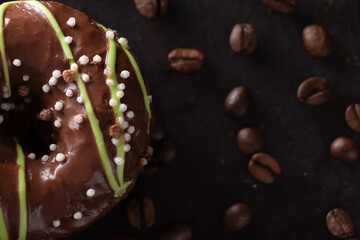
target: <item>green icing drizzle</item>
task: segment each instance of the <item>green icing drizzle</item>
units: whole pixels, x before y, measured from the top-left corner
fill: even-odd
[[[79,76],[78,71],[75,71],[75,78],[79,88],[81,95],[83,99],[85,108],[86,108],[91,126],[93,131],[100,156],[108,182],[110,186],[114,192],[114,196],[117,197],[121,195],[121,189],[116,180],[112,169],[106,149],[102,133],[99,124],[98,120],[95,115],[88,95],[86,89],[85,84],[81,80]],[[61,29],[56,20],[52,14],[42,3],[34,1],[27,2],[38,7],[46,16],[54,29],[57,35],[62,46],[64,52],[66,56],[70,61],[70,65],[75,63],[71,50],[68,44],[65,40],[65,37],[61,30]]]
[[[21,147],[18,143],[16,143],[17,155],[17,161],[16,161],[19,168],[18,171],[18,183],[19,199],[20,213],[19,230],[19,234],[18,239],[26,239],[27,225],[27,214],[26,189],[25,168],[25,159],[24,154]]]
[[[8,232],[4,217],[3,212],[1,205],[0,206],[0,239],[3,240],[7,240],[9,239]]]
[[[144,80],[139,67],[135,59],[128,49],[126,44],[121,44],[122,47],[129,59],[134,69],[143,93],[146,109],[148,113],[149,118],[148,123],[148,134],[150,130],[150,128],[151,113],[150,102],[147,92]]]

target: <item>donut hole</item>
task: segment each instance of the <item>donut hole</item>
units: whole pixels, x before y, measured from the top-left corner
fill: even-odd
[[[19,143],[22,147],[25,154],[26,155],[30,153],[35,153],[36,158],[40,158],[44,155],[48,155],[50,151],[48,146],[52,143],[52,134],[53,134],[51,122],[39,119],[38,114],[43,109],[41,102],[37,99],[33,97],[29,97],[27,98],[22,98],[8,99],[2,103],[11,104],[15,104],[12,110],[4,112],[4,120],[0,127],[5,136],[10,139],[17,139]]]

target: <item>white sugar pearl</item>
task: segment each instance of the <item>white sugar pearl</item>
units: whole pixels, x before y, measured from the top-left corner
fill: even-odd
[[[125,86],[126,87],[124,83],[120,83],[118,86],[118,89],[122,91],[125,90]]]
[[[48,82],[50,86],[55,86],[57,84],[58,80],[57,78],[53,77],[52,76],[49,80],[49,82]]]
[[[0,125],[4,120],[4,116],[2,115],[0,115]]]
[[[93,58],[93,62],[96,63],[100,63],[102,60],[101,56],[97,55],[96,54]]]
[[[74,121],[79,124],[83,122],[84,119],[82,115],[80,114],[74,116]]]
[[[62,102],[58,101],[57,101],[54,106],[54,109],[57,111],[61,111],[63,109],[64,105]]]
[[[65,93],[67,97],[72,97],[73,95],[73,90],[69,89],[65,91],[67,92]]]
[[[117,101],[114,99],[110,99],[109,104],[110,106],[115,107],[117,105]]]
[[[128,45],[128,40],[126,38],[122,37],[120,37],[118,41],[120,45],[121,44]]]
[[[123,147],[124,152],[129,152],[131,148],[132,147],[128,144],[125,144]]]
[[[122,98],[124,95],[124,91],[117,91],[116,95],[117,95],[118,98]]]
[[[68,44],[71,44],[73,40],[73,37],[69,36],[67,36],[66,35],[65,40]]]
[[[2,89],[4,93],[5,92],[8,92],[8,88],[5,84]]]
[[[67,22],[67,25],[71,27],[74,27],[76,24],[76,19],[74,17],[70,17]]]
[[[55,151],[57,147],[56,144],[51,144],[49,147],[50,151]]]
[[[48,93],[50,90],[50,86],[47,84],[46,84],[42,86],[42,89],[44,93]]]
[[[134,126],[130,126],[128,129],[128,133],[133,134],[135,131],[135,127]]]
[[[55,70],[52,72],[52,76],[56,78],[60,78],[61,76],[61,71],[59,70]]]
[[[28,81],[30,78],[31,77],[27,75],[23,75],[22,79],[24,80],[22,81]]]
[[[82,219],[82,212],[78,211],[79,212],[74,213],[73,217],[75,220],[79,220]]]
[[[135,115],[133,111],[128,111],[126,114],[126,116],[130,119],[134,118]]]
[[[123,129],[127,129],[129,127],[129,123],[126,121],[124,121],[121,125],[122,130]]]
[[[14,59],[13,61],[13,65],[19,67],[21,66],[21,60],[17,59]]]
[[[47,162],[49,160],[49,156],[47,155],[45,155],[41,158],[42,162]]]
[[[54,221],[53,222],[53,226],[56,228],[60,226],[61,224],[60,220],[56,220]]]
[[[112,69],[110,68],[105,68],[104,71],[104,75],[109,76],[112,74]]]
[[[125,79],[129,78],[130,74],[130,72],[126,70],[124,70],[120,73],[120,77],[124,79]]]
[[[127,143],[128,142],[131,140],[131,135],[129,133],[125,133],[124,135],[124,139]]]
[[[82,74],[81,76],[82,80],[84,83],[88,83],[90,80],[90,78],[88,74]]]
[[[152,102],[152,98],[153,100],[152,95],[149,95],[148,98],[150,102],[151,104]]]
[[[115,138],[111,138],[111,141],[113,145],[117,146],[119,143],[119,139]]]
[[[1,105],[1,109],[5,111],[9,111],[11,108],[10,104],[8,103],[2,103]]]
[[[56,159],[55,160],[59,162],[61,162],[65,160],[66,158],[66,157],[63,153],[59,153],[56,155]]]
[[[80,65],[84,65],[88,64],[89,60],[90,59],[86,56],[84,55],[80,57],[79,60]]]
[[[83,103],[83,99],[80,95],[78,98],[77,96],[77,102],[81,104]]]
[[[61,120],[56,120],[54,121],[54,125],[56,128],[60,128],[62,125],[62,124]]]
[[[115,157],[114,160],[115,164],[118,165],[123,165],[124,163],[124,159],[119,157]]]
[[[108,80],[107,78],[106,83],[108,86],[113,86],[114,82],[113,80],[109,79]]]
[[[72,63],[74,64],[71,64],[70,69],[74,71],[77,71],[78,69],[78,65],[76,63]]]
[[[120,124],[120,125],[124,123],[124,118],[122,117],[118,117],[117,119],[117,123]]]
[[[95,194],[95,190],[92,188],[91,188],[87,190],[86,195],[89,197],[93,197]]]
[[[114,32],[109,30],[109,31],[106,32],[106,37],[112,39],[116,36],[115,35]]]
[[[28,155],[28,159],[29,158],[33,160],[37,157],[36,156],[35,153],[29,153]]]
[[[10,94],[7,92],[3,94],[3,97],[6,99],[10,97]]]
[[[122,103],[121,105],[120,103],[119,111],[121,112],[125,112],[127,109],[127,105]]]

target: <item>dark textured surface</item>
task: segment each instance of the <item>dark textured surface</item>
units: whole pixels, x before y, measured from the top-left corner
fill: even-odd
[[[67,0],[63,2],[86,13],[91,17],[127,37],[133,50],[152,89],[155,107],[165,121],[170,136],[179,143],[180,153],[176,162],[162,168],[153,176],[141,176],[131,196],[151,196],[157,209],[157,222],[151,230],[137,231],[131,228],[125,217],[124,202],[84,232],[74,235],[73,239],[101,239],[114,232],[134,233],[143,239],[153,239],[160,228],[174,221],[185,220],[193,224],[196,239],[281,239],[334,239],[327,231],[325,220],[327,211],[338,206],[349,211],[358,227],[360,223],[360,161],[350,164],[338,163],[330,157],[329,146],[334,138],[341,135],[352,137],[360,144],[360,136],[346,126],[344,115],[346,106],[359,100],[360,81],[359,76],[359,33],[356,1],[312,0],[300,0],[295,11],[289,16],[271,12],[258,0],[171,0],[168,11],[162,16],[154,20],[145,19],[137,12],[132,0]],[[236,144],[236,131],[245,126],[258,127],[265,137],[265,151],[277,158],[283,171],[273,185],[261,185],[249,175],[247,168],[248,158],[238,152]],[[301,33],[305,24],[321,24],[329,32],[334,44],[334,54],[325,60],[314,60],[307,54],[302,45]],[[327,77],[334,91],[331,99],[324,106],[312,107],[296,102],[297,86],[304,80],[314,75]],[[198,48],[205,54],[206,62],[203,70],[192,75],[181,75],[170,70],[167,64],[167,55],[174,47],[187,47]],[[240,56],[233,53],[229,45],[229,36],[234,23],[249,22],[257,29],[259,40],[258,48],[252,56]],[[232,87],[242,84],[252,93],[253,105],[249,114],[242,121],[234,121],[224,116],[223,100]],[[226,231],[221,224],[220,218],[225,208],[238,201],[251,205],[254,219],[243,231],[233,233]],[[356,236],[360,237],[360,230],[356,229]]]

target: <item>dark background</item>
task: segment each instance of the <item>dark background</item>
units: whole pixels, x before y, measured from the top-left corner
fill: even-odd
[[[333,139],[342,135],[352,137],[360,144],[360,136],[347,127],[344,118],[344,112],[347,106],[360,100],[359,58],[360,48],[358,6],[357,0],[298,0],[297,8],[292,14],[284,15],[272,12],[258,0],[170,0],[168,11],[162,16],[153,20],[146,19],[139,14],[131,0],[64,0],[63,3],[86,13],[92,18],[110,28],[117,29],[120,35],[127,37],[132,48],[152,89],[155,109],[162,116],[171,138],[176,140],[181,151],[175,163],[161,167],[156,174],[140,176],[137,184],[130,196],[150,196],[155,202],[157,213],[156,225],[149,230],[137,231],[130,226],[125,217],[126,200],[84,232],[75,235],[70,239],[102,239],[115,232],[132,233],[143,239],[153,239],[161,228],[173,222],[186,221],[193,225],[195,239],[235,239],[256,240],[271,239],[275,240],[290,239],[334,239],[327,231],[325,219],[327,213],[331,208],[339,207],[349,211],[357,227],[356,236],[360,237],[360,161],[350,164],[338,163],[329,155],[329,146]],[[238,152],[235,139],[237,131],[246,125],[260,129],[265,139],[265,151],[277,158],[282,167],[282,173],[273,185],[263,185],[254,180],[247,170],[248,158]],[[326,60],[314,60],[304,50],[301,38],[302,27],[313,23],[321,24],[329,32],[334,43],[334,53]],[[334,91],[331,98],[324,106],[312,107],[296,102],[297,86],[305,79],[315,75],[327,77]],[[197,73],[186,75],[176,73],[167,67],[167,55],[174,47],[187,47],[200,49],[206,57],[205,67]],[[250,56],[241,56],[232,52],[228,43],[231,30],[235,23],[252,23],[257,30],[259,42],[256,52]],[[228,92],[236,85],[245,85],[251,92],[253,103],[250,113],[240,121],[231,120],[224,115],[223,102]],[[239,201],[252,206],[254,219],[244,230],[234,233],[224,230],[220,220],[223,211],[230,205]]]

